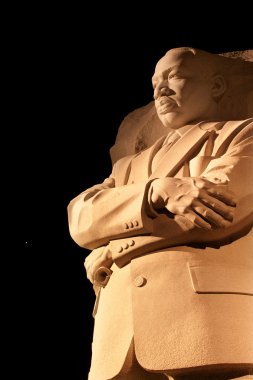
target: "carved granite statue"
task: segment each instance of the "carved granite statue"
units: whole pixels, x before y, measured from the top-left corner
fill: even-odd
[[[158,116],[153,100],[146,105],[133,111],[125,117],[119,128],[114,146],[110,150],[111,158],[113,163],[120,158],[130,154],[134,154],[152,145],[159,138],[165,135],[169,132],[169,128],[164,126]],[[229,81],[230,97],[235,106],[235,118],[245,119],[253,116],[253,92],[249,76],[244,74],[242,67],[236,65],[237,69],[236,81],[233,72],[226,76],[227,81]],[[224,53],[220,55],[239,59],[238,63],[242,60],[253,62],[253,50],[246,50],[244,51],[238,51]],[[241,114],[240,118],[238,114],[238,106],[236,105],[242,102],[248,107]],[[232,112],[229,118],[233,119]]]
[[[252,134],[253,124],[252,94],[253,88],[253,63],[215,55],[194,48],[177,48],[169,51],[157,64],[152,78],[156,112],[167,134],[161,133],[157,141],[147,147],[136,144],[138,152],[115,160],[111,174],[103,183],[86,190],[70,202],[68,209],[70,233],[78,245],[92,250],[85,262],[88,277],[93,284],[97,295],[97,300],[94,311],[95,320],[92,361],[89,380],[127,379],[131,380],[152,379],[229,379],[248,375],[253,368],[253,247],[252,235],[253,209],[253,138]]]

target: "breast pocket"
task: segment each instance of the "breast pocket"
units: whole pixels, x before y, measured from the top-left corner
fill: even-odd
[[[246,295],[253,296],[253,267],[227,265],[192,263],[188,263],[188,267],[192,285],[194,292],[202,294],[209,293],[216,293]]]

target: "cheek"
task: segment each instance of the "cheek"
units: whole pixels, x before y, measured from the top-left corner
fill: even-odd
[[[178,101],[179,105],[183,106],[183,105],[188,103],[195,99],[196,92],[196,88],[194,89],[192,85],[186,82],[182,82],[180,83],[179,83],[173,87],[171,85],[171,89],[175,92],[175,94],[174,98]]]
[[[187,88],[184,88],[181,99],[184,104],[187,105],[187,104],[192,107],[205,108],[209,105],[212,99],[211,98],[210,92],[208,88],[202,87],[196,87],[192,88],[192,86]]]

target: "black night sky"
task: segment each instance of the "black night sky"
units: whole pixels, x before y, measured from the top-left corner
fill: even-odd
[[[11,296],[12,318],[10,340],[12,362],[11,373],[16,371],[20,378],[31,379],[51,379],[86,380],[89,367],[93,320],[91,316],[94,298],[92,288],[85,276],[83,261],[88,252],[78,247],[69,237],[66,208],[70,200],[88,187],[100,182],[109,174],[111,169],[109,149],[114,143],[117,130],[124,117],[131,111],[148,103],[152,98],[151,76],[156,62],[168,49],[179,46],[193,46],[212,52],[249,49],[253,47],[250,43],[250,20],[235,28],[231,18],[224,23],[219,17],[215,25],[207,20],[193,24],[193,19],[189,20],[179,29],[176,20],[172,24],[168,17],[168,29],[161,30],[147,21],[148,26],[133,29],[131,19],[120,25],[112,25],[113,32],[108,31],[108,22],[97,30],[86,25],[89,15],[72,9],[71,16],[65,8],[63,15],[59,13],[35,12],[34,17],[21,17],[10,32],[11,42],[10,76],[11,80],[11,107],[9,135],[10,149],[15,157],[13,193],[15,208],[11,223],[12,239],[18,241],[18,249],[10,255],[13,260],[12,276],[15,280],[15,289]]]

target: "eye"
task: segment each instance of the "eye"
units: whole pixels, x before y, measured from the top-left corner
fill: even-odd
[[[182,77],[181,78],[179,74],[171,74],[169,75],[168,76],[168,80],[175,79],[181,79]]]
[[[177,73],[172,73],[174,74],[169,74],[168,76],[168,80],[175,79],[182,79],[182,77]]]

